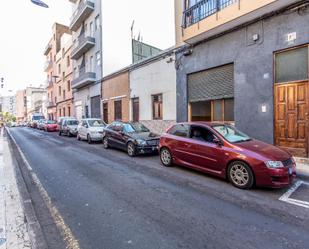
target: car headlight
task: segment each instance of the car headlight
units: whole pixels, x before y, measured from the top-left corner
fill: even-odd
[[[136,141],[138,145],[147,145],[146,141],[141,139],[137,139]]]
[[[280,161],[266,161],[265,163],[268,168],[283,168],[284,166],[282,162]]]

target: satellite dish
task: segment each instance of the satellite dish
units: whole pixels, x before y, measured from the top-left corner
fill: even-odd
[[[47,4],[40,0],[31,0],[32,3],[45,8],[49,8],[49,6]]]

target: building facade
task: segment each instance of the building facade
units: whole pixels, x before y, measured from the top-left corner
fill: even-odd
[[[16,118],[17,122],[23,122],[27,120],[27,111],[26,106],[27,108],[26,95],[26,91],[24,90],[20,90],[16,92]]]
[[[177,44],[188,44],[177,53],[176,63],[177,73],[177,121],[197,120],[218,121],[229,121],[235,123],[236,127],[253,137],[284,148],[299,156],[308,156],[309,138],[309,98],[308,75],[309,12],[307,1],[267,0],[252,1],[248,0],[232,0],[228,1],[184,1],[175,1],[176,7],[176,24],[183,20],[182,25],[176,27]],[[179,4],[184,4],[180,13]]]
[[[37,87],[27,87],[25,91],[26,110],[27,120],[31,120],[31,117],[33,113],[42,113],[43,105],[43,98],[46,93],[47,90],[45,88]]]
[[[176,71],[174,61],[175,63],[175,53],[174,48],[163,52],[158,55],[145,60],[132,66],[130,70],[130,120],[141,122],[153,132],[162,133],[172,124],[176,122]]]
[[[70,0],[73,6],[73,13],[71,18],[70,29],[72,31],[73,39],[73,46],[71,54],[71,58],[73,59],[73,73],[72,88],[74,92],[74,104],[75,114],[78,119],[86,118],[90,117],[97,118],[101,117],[101,96],[100,96],[102,72],[101,27],[101,0]]]
[[[13,96],[1,96],[0,98],[1,108],[1,112],[5,113],[9,113],[11,115],[16,116],[16,97],[15,95]]]
[[[129,109],[130,96],[129,77],[129,67],[122,70],[114,73],[103,78],[102,85],[102,101],[103,119],[106,123],[110,123],[114,121],[122,121],[126,122],[130,120]]]
[[[48,43],[44,51],[44,56],[46,56],[46,60],[45,64],[44,69],[47,75],[46,81],[47,97],[46,103],[45,103],[47,111],[47,118],[51,120],[57,120],[57,110],[56,105],[57,101],[56,90],[57,92],[56,83],[57,79],[62,76],[58,74],[57,68],[56,57],[57,53],[61,51],[61,37],[65,34],[71,34],[71,32],[67,26],[57,23],[55,23],[52,28],[52,37]]]
[[[71,87],[72,77],[72,63],[71,59],[72,41],[72,36],[68,34],[63,34],[61,38],[61,47],[60,51],[56,54],[56,68],[58,77],[56,80],[55,88],[54,86],[56,99],[57,100],[56,105],[57,113],[58,117],[65,116],[74,116],[74,109],[73,96]]]

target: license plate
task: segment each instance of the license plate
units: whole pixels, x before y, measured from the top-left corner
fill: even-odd
[[[289,175],[292,175],[293,173],[293,169],[291,168],[287,169],[289,170]]]

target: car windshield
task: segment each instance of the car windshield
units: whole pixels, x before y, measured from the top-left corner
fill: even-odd
[[[56,121],[52,120],[48,120],[47,123],[50,124],[56,124]]]
[[[36,120],[40,120],[44,118],[43,116],[33,116],[32,119],[33,120],[38,121]]]
[[[101,120],[97,119],[99,120],[88,120],[89,126],[92,127],[105,127],[105,123]]]
[[[236,143],[248,141],[252,140],[250,137],[236,129],[236,128],[230,125],[217,125],[212,127],[218,132],[228,141],[232,143]]]
[[[149,132],[149,129],[142,124],[140,123],[132,123],[128,124],[124,124],[124,131],[128,133],[137,132],[135,133]]]
[[[68,120],[67,123],[67,125],[78,125],[78,121],[76,120]]]

